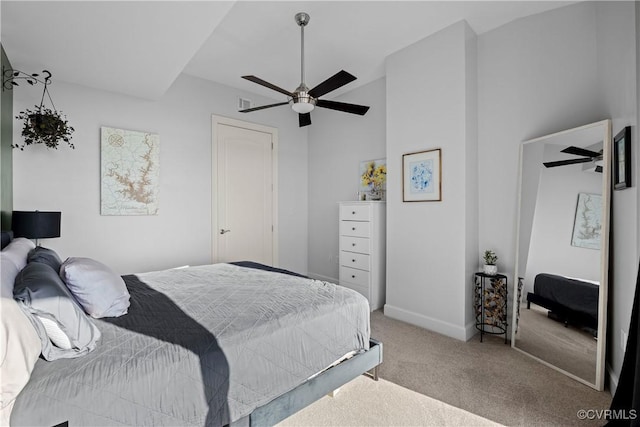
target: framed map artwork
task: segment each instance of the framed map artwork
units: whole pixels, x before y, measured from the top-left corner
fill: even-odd
[[[597,194],[579,193],[576,209],[571,244],[572,246],[598,250],[601,248],[602,208],[602,196]]]
[[[105,127],[101,127],[101,215],[158,215],[159,162],[159,134]]]

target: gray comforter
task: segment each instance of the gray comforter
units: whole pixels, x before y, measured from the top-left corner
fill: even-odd
[[[257,407],[290,390],[350,351],[361,351],[369,348],[369,311],[366,299],[354,291],[330,283],[225,264],[204,266],[124,276],[131,296],[130,313],[119,318],[95,321],[103,336],[95,351],[78,359],[67,359],[48,362],[39,359],[29,382],[17,399],[11,418],[12,425],[54,425],[68,420],[70,426],[114,425],[224,425],[248,415]]]

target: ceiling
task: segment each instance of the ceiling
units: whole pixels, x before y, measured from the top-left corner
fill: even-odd
[[[293,90],[300,84],[300,30],[293,19],[296,12],[305,11],[311,15],[310,23],[305,29],[305,82],[310,88],[344,68],[359,79],[330,94],[335,96],[384,76],[384,61],[388,55],[461,20],[466,20],[474,31],[480,34],[522,17],[574,3],[570,1],[320,1],[158,1],[4,1],[0,2],[1,41],[14,68],[30,73],[47,69],[53,73],[53,79],[148,99],[159,99],[180,74],[184,73],[280,100],[281,95],[239,77],[250,73],[288,90]]]

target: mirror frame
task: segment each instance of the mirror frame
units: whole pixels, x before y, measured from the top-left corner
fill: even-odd
[[[610,118],[601,121],[536,138],[521,142],[520,146],[519,163],[516,229],[516,248],[515,267],[513,280],[514,286],[512,305],[511,347],[516,350],[574,379],[599,391],[604,391],[604,384],[607,324],[608,278],[611,192],[612,188],[611,155],[611,138],[612,126]],[[596,374],[594,384],[525,351],[516,346],[516,328],[518,317],[518,309],[519,305],[517,288],[519,275],[520,237],[522,198],[522,187],[523,159],[524,148],[526,144],[541,142],[549,139],[576,131],[603,125],[604,130],[603,141],[602,217],[603,225],[601,236],[601,247],[600,260],[601,264],[599,293],[598,298],[598,335],[596,355]]]

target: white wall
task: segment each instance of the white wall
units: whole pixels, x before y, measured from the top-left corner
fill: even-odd
[[[613,243],[610,258],[612,275],[609,290],[610,303],[607,363],[612,374],[613,389],[617,386],[617,378],[622,366],[625,344],[622,340],[622,330],[628,333],[638,268],[639,251],[638,196],[638,153],[637,116],[638,112],[637,83],[638,70],[636,64],[639,53],[634,35],[636,28],[636,9],[640,7],[639,2],[619,2],[605,3],[596,3],[597,29],[598,75],[601,100],[606,110],[606,115],[612,119],[612,137],[626,126],[632,126],[632,153],[635,151],[632,169],[632,184],[634,188],[612,192],[613,207],[611,236]]]
[[[312,276],[338,282],[338,201],[355,200],[360,186],[359,169],[361,161],[386,158],[386,108],[385,79],[379,79],[352,91],[337,100],[371,107],[364,117],[318,108],[313,111],[312,116],[313,123],[309,128],[309,271]]]
[[[479,175],[480,195],[480,248],[494,248],[501,258],[500,269],[511,275],[515,264],[515,225],[517,210],[517,184],[520,142],[537,137],[597,121],[606,117],[598,99],[595,27],[595,8],[592,4],[583,3],[522,19],[479,36],[479,158],[481,166]]]
[[[480,225],[480,247],[494,247],[505,263],[500,268],[512,273],[515,260],[515,226],[518,160],[518,146],[521,141],[612,117],[614,132],[625,125],[634,125],[637,117],[635,58],[637,54],[634,2],[584,2],[521,19],[479,36],[479,95]],[[615,375],[619,371],[622,359],[618,326],[628,322],[638,259],[638,237],[637,224],[638,212],[637,189],[614,193],[613,234],[613,280],[611,287],[613,301],[609,339],[612,352],[607,356]]]
[[[384,314],[461,339],[468,339],[469,332],[471,280],[478,263],[478,252],[474,214],[477,210],[474,181],[476,177],[475,131],[475,35],[465,22],[460,22],[387,57],[387,164],[388,168],[387,233],[387,299]],[[435,148],[442,148],[442,202],[402,203],[402,154]],[[469,260],[474,258],[474,266],[469,267]],[[471,215],[467,217],[466,209],[471,210]]]
[[[273,126],[279,128],[279,186],[280,266],[304,273],[307,269],[307,131],[298,128],[296,116],[286,107],[247,114],[236,113],[237,95],[248,96],[257,103],[270,103],[274,101],[182,74],[160,101],[149,101],[56,81],[50,88],[56,106],[67,114],[69,122],[75,129],[73,140],[75,151],[62,146],[57,151],[31,146],[22,151],[14,150],[14,210],[62,210],[62,237],[46,240],[42,244],[57,250],[62,257],[83,256],[95,258],[109,265],[121,274],[160,269],[186,264],[197,265],[211,262],[211,115],[216,114]],[[101,126],[156,132],[160,135],[160,207],[158,216],[100,216],[100,130]],[[15,91],[14,113],[39,102],[37,91],[22,87]],[[14,141],[21,141],[21,127],[15,126]]]

